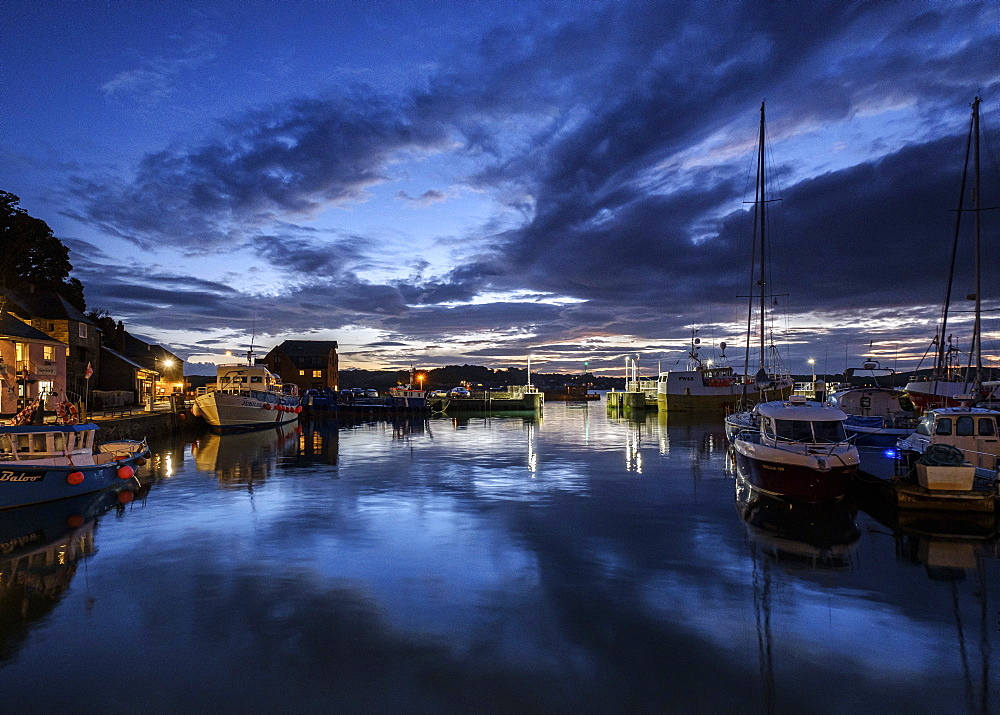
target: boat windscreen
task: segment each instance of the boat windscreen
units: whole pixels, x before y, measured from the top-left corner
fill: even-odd
[[[775,434],[780,439],[798,442],[825,443],[837,443],[845,441],[847,438],[843,422],[835,420],[814,421],[804,420],[785,420],[777,419],[775,423]]]

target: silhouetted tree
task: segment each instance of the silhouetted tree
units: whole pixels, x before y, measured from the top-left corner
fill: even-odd
[[[56,292],[82,311],[86,308],[83,285],[78,279],[68,277],[72,268],[67,247],[54,235],[51,229],[43,220],[32,217],[19,205],[20,197],[0,190],[0,287],[15,291],[24,291],[33,285],[36,289]]]

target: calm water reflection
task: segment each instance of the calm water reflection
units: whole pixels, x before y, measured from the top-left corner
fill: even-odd
[[[762,500],[747,489],[728,456],[722,423],[608,419],[603,404],[549,404],[543,419],[477,417],[347,425],[319,421],[268,432],[158,444],[142,493],[0,515],[0,675],[4,701],[20,712],[334,711],[339,712],[839,712],[843,711],[994,712],[1000,707],[992,651],[1000,638],[1000,571],[995,541],[970,526],[943,539],[939,523],[902,523],[884,508],[801,510]]]

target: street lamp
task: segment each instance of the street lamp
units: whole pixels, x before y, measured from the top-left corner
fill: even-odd
[[[807,362],[810,366],[812,371],[812,382],[814,386],[816,381],[815,369],[814,364],[815,366],[815,359],[809,358]]]

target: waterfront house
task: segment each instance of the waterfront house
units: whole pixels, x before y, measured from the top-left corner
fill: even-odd
[[[8,418],[37,398],[51,395],[66,398],[67,345],[53,338],[5,311],[0,311],[0,414]]]
[[[155,391],[159,374],[154,370],[150,369],[106,346],[102,346],[102,369],[99,380],[94,384],[93,405],[96,409],[144,404]]]
[[[295,384],[300,390],[329,388],[335,391],[339,391],[339,380],[338,343],[334,341],[287,340],[270,350],[262,361],[270,371],[280,376],[283,382]]]
[[[7,291],[0,298],[6,311],[63,345],[69,351],[65,357],[64,388],[60,393],[68,392],[73,401],[83,400],[88,388],[87,373],[88,365],[95,375],[100,372],[100,352],[101,340],[100,331],[96,324],[59,294],[53,292],[35,291],[16,293]]]
[[[120,320],[111,335],[105,337],[104,345],[118,357],[122,358],[136,365],[145,371],[139,378],[139,403],[145,402],[149,390],[153,390],[158,399],[163,399],[171,394],[184,392],[183,364],[183,360],[160,345],[148,343],[130,334]],[[101,389],[108,390],[131,389],[123,383],[132,379],[127,368],[118,361],[116,374],[108,380],[102,380]]]

